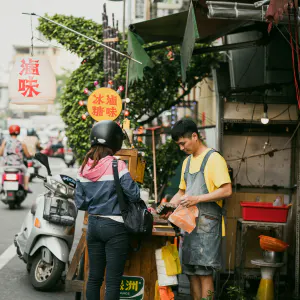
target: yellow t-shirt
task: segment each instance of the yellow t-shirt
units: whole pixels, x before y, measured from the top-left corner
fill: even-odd
[[[225,160],[219,153],[215,152],[211,154],[208,160],[204,170],[204,176],[208,191],[210,193],[218,189],[222,185],[227,183],[231,183],[231,180],[229,174],[227,165]],[[191,174],[195,173],[199,171],[202,163],[205,156],[212,148],[209,148],[206,150],[197,157],[191,156],[190,166],[189,171]],[[184,173],[187,165],[188,157],[184,161],[182,167],[180,184],[179,185],[179,189],[186,190],[186,183],[184,179]],[[224,218],[222,221],[222,235],[225,236],[225,229]],[[221,208],[224,201],[220,200],[216,202]]]

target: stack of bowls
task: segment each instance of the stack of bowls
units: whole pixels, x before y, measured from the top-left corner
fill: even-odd
[[[264,250],[263,253],[263,258],[265,262],[270,263],[281,263],[283,260],[283,256],[284,252],[279,252]]]

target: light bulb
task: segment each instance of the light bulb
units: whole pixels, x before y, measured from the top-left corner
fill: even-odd
[[[265,125],[269,123],[269,120],[268,115],[265,111],[264,114],[262,118],[261,119],[261,123]]]
[[[264,110],[263,117],[261,119],[261,123],[265,125],[269,123],[268,112],[267,114],[268,109],[268,106],[265,102],[264,104]]]

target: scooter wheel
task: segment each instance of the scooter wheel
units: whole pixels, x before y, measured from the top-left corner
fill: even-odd
[[[65,264],[59,260],[53,255],[53,260],[51,264],[49,264],[43,261],[41,251],[34,258],[32,264],[30,272],[30,280],[33,286],[36,290],[43,291],[48,291],[52,289],[57,283],[60,279],[65,268]]]

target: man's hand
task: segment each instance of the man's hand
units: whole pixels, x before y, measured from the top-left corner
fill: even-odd
[[[185,195],[181,197],[181,200],[180,205],[182,205],[182,206],[187,208],[195,205],[198,203],[199,203],[199,197],[197,196],[191,196]]]

